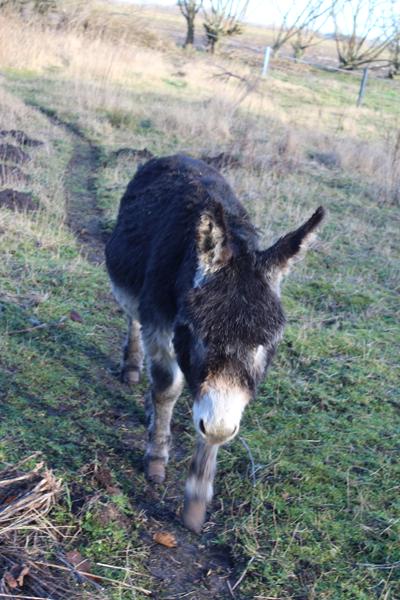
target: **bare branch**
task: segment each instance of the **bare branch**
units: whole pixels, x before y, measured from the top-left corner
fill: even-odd
[[[389,57],[389,76],[391,79],[400,75],[400,11],[398,3],[396,0],[392,0],[390,13],[388,23],[388,27],[391,28],[393,32],[393,36],[388,47]]]
[[[334,25],[334,36],[338,58],[341,67],[349,70],[368,65],[374,62],[392,45],[396,38],[396,32],[395,21],[391,22],[387,18],[387,3],[383,0],[339,0],[334,5],[331,12]]]
[[[322,26],[330,16],[333,0],[310,0],[304,4],[300,3],[296,0],[292,0],[288,8],[279,11],[281,15],[279,27],[276,29],[272,47],[275,54],[279,52],[283,45],[297,37],[297,41],[292,41],[292,47],[296,48],[304,46],[303,51],[311,44],[306,40],[316,40],[316,33]],[[279,10],[283,4],[277,0],[274,2]]]
[[[212,54],[218,42],[222,37],[236,35],[242,33],[242,21],[245,15],[248,6],[249,0],[211,0],[209,10],[204,9],[204,26],[207,40],[207,44]]]

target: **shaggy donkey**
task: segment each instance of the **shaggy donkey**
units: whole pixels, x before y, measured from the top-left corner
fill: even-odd
[[[146,477],[158,484],[164,480],[170,440],[170,423],[174,405],[182,390],[184,375],[194,400],[193,417],[197,435],[197,443],[185,489],[184,522],[189,529],[199,533],[205,518],[207,504],[211,499],[218,447],[237,435],[244,407],[254,396],[283,332],[285,319],[280,300],[280,282],[291,261],[309,242],[314,230],[323,218],[324,211],[321,207],[297,230],[286,235],[266,250],[260,250],[257,232],[248,215],[225,180],[215,169],[203,162],[182,155],[151,160],[139,169],[122,198],[116,227],[106,249],[106,261],[115,297],[128,316],[128,333],[123,355],[121,379],[130,384],[138,383],[143,360],[142,339],[146,356],[151,386],[146,398],[146,409],[149,419],[149,436],[145,458]]]

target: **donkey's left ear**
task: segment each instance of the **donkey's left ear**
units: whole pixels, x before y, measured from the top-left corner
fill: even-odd
[[[324,218],[325,212],[324,207],[319,207],[311,217],[302,225],[294,231],[287,234],[281,238],[272,246],[262,253],[262,260],[269,275],[270,279],[280,281],[281,277],[288,272],[290,265],[296,258],[300,258],[314,240],[315,238],[315,230]]]
[[[196,238],[198,263],[203,276],[213,273],[217,271],[227,264],[231,258],[233,253],[229,232],[226,222],[223,207],[219,203],[211,207],[201,214],[197,228],[197,234]]]

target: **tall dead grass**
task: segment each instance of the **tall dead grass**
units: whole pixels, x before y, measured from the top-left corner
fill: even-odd
[[[362,140],[352,138],[336,139],[332,145],[339,158],[342,169],[368,184],[370,194],[379,202],[400,204],[400,129],[394,128],[383,132],[383,138],[367,143]]]
[[[313,150],[334,156],[334,166],[366,184],[370,193],[379,201],[399,202],[400,172],[399,162],[400,146],[398,131],[388,129],[368,141],[357,135],[357,116],[353,108],[339,111],[341,135],[325,126],[331,120],[335,107],[321,107],[314,93],[299,84],[274,79],[268,82],[258,81],[248,67],[218,57],[217,63],[210,57],[198,54],[187,55],[176,49],[163,50],[143,47],[134,43],[118,20],[108,26],[106,22],[109,14],[101,3],[93,13],[93,7],[69,18],[68,25],[61,29],[41,26],[37,21],[23,21],[11,15],[0,16],[0,67],[49,76],[60,86],[56,105],[70,112],[72,106],[80,124],[110,146],[130,143],[134,135],[136,146],[152,143],[152,152],[159,153],[180,150],[198,154],[226,151],[245,157],[246,175],[239,183],[248,188],[265,173],[269,173],[267,184],[302,166]],[[284,111],[276,100],[281,95],[293,94],[305,100]],[[313,125],[316,119],[319,125],[317,131]],[[148,128],[136,127],[147,122]],[[230,77],[220,77],[225,71]],[[92,24],[85,28],[85,22]]]
[[[87,80],[104,81],[124,84],[132,81],[132,77],[138,72],[142,72],[144,64],[148,65],[150,57],[145,48],[128,44],[124,38],[115,41],[97,36],[84,34],[79,28],[61,30],[39,26],[36,20],[23,21],[14,15],[0,15],[0,64],[2,68],[36,72],[42,74],[63,69],[63,76]],[[156,76],[162,69],[163,58],[161,53],[152,54],[152,73]]]
[[[59,143],[60,137],[60,131],[37,111],[33,109],[4,89],[0,83],[0,130],[21,130],[31,138],[43,142],[39,148],[25,148],[31,160],[20,167],[29,179],[27,183],[17,180],[5,180],[0,188],[16,190],[31,193],[38,202],[38,210],[33,213],[22,211],[13,212],[5,208],[0,207],[0,228],[13,238],[33,240],[43,248],[50,247],[59,248],[73,235],[61,226],[65,220],[65,204],[63,175],[70,151],[68,139],[63,139],[65,156],[59,156],[54,151],[54,145]],[[0,143],[16,144],[15,138],[5,136],[0,139]],[[12,256],[8,254],[8,246],[6,244],[3,255],[4,261],[12,260]]]

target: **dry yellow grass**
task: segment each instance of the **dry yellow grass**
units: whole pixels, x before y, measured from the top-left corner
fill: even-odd
[[[243,90],[237,91],[239,78],[244,79],[251,88],[258,78],[258,72],[242,63],[233,63],[226,58],[219,57],[215,59],[203,54],[186,54],[176,49],[166,52],[136,46],[122,36],[119,40],[99,35],[95,37],[82,34],[81,28],[63,30],[41,29],[34,23],[23,23],[9,16],[0,18],[0,67],[35,71],[41,74],[59,70],[63,77],[76,82],[78,86],[86,82],[95,82],[104,88],[114,85],[155,91],[162,89],[166,94],[165,80],[174,76],[177,71],[184,72],[185,89],[181,89],[179,95],[214,100],[219,117],[226,112],[225,102],[236,103]],[[268,114],[289,124],[310,122],[312,118],[318,118],[320,127],[330,126],[331,114],[337,107],[321,107],[316,93],[300,83],[271,78],[266,81],[258,81],[253,92],[247,94],[243,105],[257,113]],[[289,107],[280,105],[279,97],[297,97],[297,106]],[[229,82],[216,79],[226,70],[236,76]],[[349,107],[349,124],[354,122],[356,116],[353,109]],[[104,99],[95,89],[99,104]]]
[[[24,192],[29,191],[38,202],[38,210],[32,215],[23,211],[13,212],[6,209],[0,211],[0,229],[7,231],[7,235],[36,243],[38,247],[60,249],[66,239],[72,239],[70,232],[62,227],[65,219],[65,205],[63,173],[69,158],[69,152],[68,137],[64,141],[64,155],[62,159],[58,159],[54,156],[53,145],[59,141],[59,132],[47,119],[8,92],[0,84],[0,130],[22,130],[30,137],[44,143],[38,148],[26,149],[30,157],[29,162],[20,167],[29,178],[28,185],[15,179],[6,180],[0,187],[4,189],[10,188]],[[14,140],[10,137],[1,139],[13,145]],[[4,252],[3,258],[6,262],[10,257]]]
[[[298,163],[305,160],[309,150],[334,153],[342,168],[372,181],[385,200],[392,195],[398,180],[396,165],[396,121],[391,113],[370,108],[355,109],[354,105],[335,101],[348,85],[348,80],[326,79],[326,91],[315,73],[304,71],[303,76],[285,77],[278,72],[263,81],[251,66],[220,56],[214,58],[202,53],[186,53],[171,46],[168,51],[135,45],[125,31],[127,22],[139,23],[136,10],[130,8],[121,15],[120,7],[113,12],[109,3],[101,3],[74,16],[61,31],[50,27],[39,27],[37,22],[23,22],[9,15],[0,17],[0,68],[49,77],[59,89],[57,103],[74,112],[80,125],[91,130],[95,137],[111,146],[130,143],[130,130],[123,125],[132,116],[136,122],[148,121],[157,133],[151,150],[157,153],[175,149],[172,140],[180,139],[180,150],[196,153],[226,150],[238,154],[246,154],[248,165],[253,160],[268,169],[274,156],[284,156],[284,161]],[[106,33],[98,26],[105,9],[115,19],[121,34],[118,39],[115,35],[115,22]],[[245,181],[241,176],[239,184],[253,189],[261,180],[247,172]],[[135,144],[139,146],[148,143],[149,133],[135,130]],[[85,31],[82,27],[85,18],[90,19],[91,29]],[[116,119],[121,121],[121,127],[114,127]],[[68,96],[64,91],[68,81]]]

